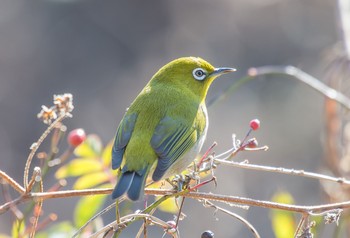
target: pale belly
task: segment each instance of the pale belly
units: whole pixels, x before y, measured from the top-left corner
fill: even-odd
[[[196,144],[181,158],[176,161],[167,171],[163,177],[163,178],[167,178],[174,175],[179,174],[183,171],[192,163],[199,153],[203,145],[206,138],[209,121],[208,120],[208,116],[207,111],[205,106],[203,107],[202,108],[203,112],[206,118],[206,125],[204,130],[202,134]]]

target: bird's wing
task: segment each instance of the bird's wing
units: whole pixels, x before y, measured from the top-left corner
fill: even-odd
[[[163,118],[157,126],[151,140],[151,145],[154,150],[158,156],[158,162],[152,177],[153,180],[156,181],[160,180],[173,163],[184,155],[190,149],[194,146],[197,140],[197,130],[191,125],[189,126],[185,125],[179,121],[167,116],[168,117]]]
[[[126,146],[128,143],[131,137],[131,135],[135,126],[137,116],[136,112],[131,114],[126,114],[120,123],[116,135],[112,151],[112,168],[115,169],[119,168],[122,162],[122,161]]]

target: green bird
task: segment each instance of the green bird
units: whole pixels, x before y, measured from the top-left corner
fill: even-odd
[[[152,180],[157,181],[182,172],[194,159],[199,152],[206,137],[208,126],[208,116],[205,101],[208,90],[214,79],[223,74],[236,71],[232,68],[215,68],[205,60],[195,57],[183,57],[170,62],[161,68],[151,79],[127,110],[117,130],[112,151],[112,168],[120,170],[118,181],[112,194],[112,198],[116,199],[126,193],[128,198],[134,201],[138,200],[143,192],[147,176],[152,173]]]

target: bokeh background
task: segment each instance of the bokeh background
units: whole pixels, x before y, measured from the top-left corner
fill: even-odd
[[[244,75],[250,67],[269,65],[293,65],[321,79],[324,73],[323,62],[340,37],[337,1],[321,0],[192,0],[182,1],[164,0],[136,1],[90,0],[2,0],[0,7],[0,168],[18,181],[22,182],[24,164],[31,145],[46,128],[36,117],[42,104],[51,105],[52,95],[67,92],[74,94],[74,105],[73,118],[65,121],[68,129],[82,127],[89,133],[97,133],[106,144],[113,138],[117,126],[126,108],[158,68],[172,59],[183,56],[200,56],[217,66],[230,66],[239,69],[236,73],[222,77],[214,83],[209,93],[209,99],[219,95],[222,91]],[[236,133],[239,138],[243,138],[249,127],[249,120],[258,117],[263,125],[254,135],[261,145],[267,145],[271,148],[266,152],[242,153],[237,157],[237,161],[248,159],[252,163],[316,171],[323,169],[324,152],[322,139],[324,135],[323,96],[295,80],[277,76],[273,77],[261,77],[246,84],[218,104],[209,108],[210,126],[205,148],[214,141],[218,141],[217,152],[222,152],[232,145],[231,134]],[[311,179],[231,168],[220,166],[216,173],[219,186],[209,185],[202,190],[218,193],[267,200],[277,191],[288,190],[293,196],[297,204],[320,204],[323,200],[319,182]],[[199,237],[202,231],[209,229],[215,233],[215,237],[253,237],[238,221],[219,213],[215,216],[212,209],[208,209],[196,202],[187,201],[184,208],[187,218],[179,224],[182,237]],[[238,208],[229,208],[247,218],[264,237],[273,237],[269,210],[252,207],[248,211]],[[44,211],[57,211],[60,220],[71,219],[75,199],[58,199],[44,204]],[[7,213],[0,216],[0,231],[9,231],[11,215]],[[172,215],[164,214],[163,219],[172,219]],[[121,237],[130,237],[130,232]]]

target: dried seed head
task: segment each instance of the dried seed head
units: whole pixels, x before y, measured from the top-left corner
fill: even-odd
[[[53,96],[54,104],[58,113],[61,115],[64,114],[68,114],[74,109],[73,102],[73,95],[68,93],[64,93],[66,94],[59,95],[55,95]]]
[[[44,105],[42,105],[42,109],[37,115],[38,118],[42,120],[45,124],[51,124],[51,122],[57,118],[57,116],[56,112],[55,107],[53,107],[49,108]]]

